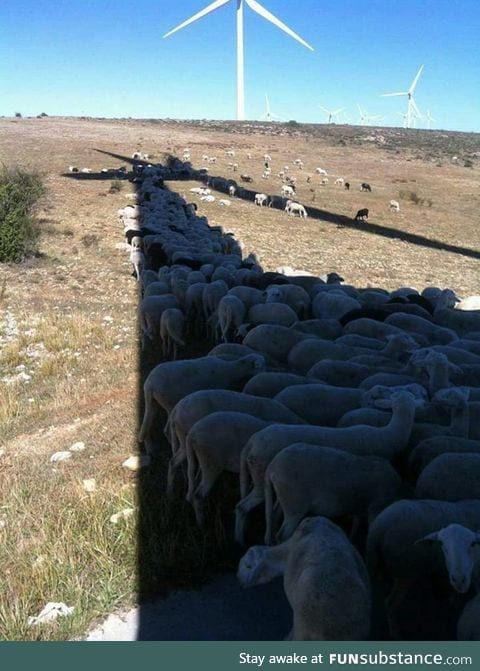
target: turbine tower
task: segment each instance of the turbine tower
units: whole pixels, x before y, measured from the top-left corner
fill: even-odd
[[[340,108],[337,110],[332,111],[327,109],[320,105],[318,105],[319,108],[327,114],[327,123],[334,123],[336,122],[332,120],[341,113],[346,108]]]
[[[413,97],[413,93],[417,84],[424,67],[422,64],[410,87],[407,92],[392,93],[382,94],[381,97],[407,96],[408,101],[405,124],[405,128],[409,128],[413,127],[415,117],[421,119],[421,114],[417,106]]]
[[[274,114],[271,111],[269,100],[267,94],[265,94],[266,107],[266,111],[260,118],[260,120],[265,120],[270,122],[275,121],[284,121],[284,118]]]
[[[243,9],[245,3],[255,12],[299,42],[304,46],[312,51],[314,50],[311,46],[285,24],[267,10],[255,0],[233,0],[236,3],[236,15],[237,37],[236,49],[237,53],[237,120],[244,120],[245,116],[244,87],[244,41],[243,18]],[[165,38],[180,30],[190,24],[232,1],[231,0],[216,0],[168,32],[163,37]]]
[[[385,116],[368,114],[366,110],[362,109],[358,103],[357,104],[360,116],[360,124],[365,125],[370,125],[372,121],[376,121],[380,122],[384,120]]]

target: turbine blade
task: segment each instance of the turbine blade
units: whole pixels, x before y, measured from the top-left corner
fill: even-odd
[[[422,72],[424,67],[422,64],[408,92],[412,94],[414,90]]]
[[[413,98],[412,96],[411,101],[411,103],[418,118],[421,119],[422,119],[422,115]]]
[[[401,92],[397,93],[393,93],[381,94],[380,97],[388,97],[397,96],[408,95],[408,92]]]
[[[231,1],[229,0],[216,0],[203,9],[165,34],[163,37],[165,38],[180,30],[190,24]]]
[[[332,112],[332,115],[336,115],[343,111],[346,108],[340,108]]]
[[[278,28],[282,30],[286,33],[291,37],[296,40],[304,46],[314,52],[313,48],[297,34],[267,10],[255,0],[245,0],[246,4],[255,12],[273,24]]]
[[[319,108],[326,113],[329,114],[331,113],[330,110],[327,109],[320,105],[318,105]]]

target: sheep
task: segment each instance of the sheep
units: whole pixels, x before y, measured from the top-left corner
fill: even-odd
[[[223,206],[230,207],[231,203],[231,201],[227,199],[220,199],[219,202],[220,205]]]
[[[265,302],[264,294],[259,290],[252,287],[244,286],[235,286],[228,290],[228,295],[235,296],[241,300],[244,304],[247,309],[248,309],[254,305],[259,304]]]
[[[230,197],[235,197],[236,193],[237,190],[235,186],[231,184],[228,188],[228,193]]]
[[[133,267],[133,271],[136,278],[138,282],[140,282],[141,274],[145,266],[145,256],[141,248],[133,246],[130,252],[129,260]]]
[[[430,345],[446,345],[458,338],[454,330],[448,328],[444,328],[437,325],[428,320],[413,314],[407,314],[403,312],[399,312],[390,315],[385,319],[385,323],[393,325],[405,331],[416,333],[423,335],[428,339]]]
[[[400,206],[397,200],[390,200],[389,207],[390,211],[397,212],[401,211],[400,210]]]
[[[274,398],[284,389],[296,385],[304,385],[308,380],[304,377],[290,373],[276,372],[264,372],[253,377],[248,381],[243,389],[244,393],[267,398]]]
[[[254,201],[256,205],[260,206],[267,205],[268,197],[268,195],[263,193],[257,193],[256,195],[255,193]]]
[[[264,157],[264,161],[268,162],[272,162],[270,161],[272,160],[270,155],[268,154],[264,154],[263,159]]]
[[[226,389],[240,387],[245,383],[246,379],[263,370],[265,366],[264,361],[260,355],[250,355],[234,361],[227,361],[214,357],[203,357],[193,360],[184,360],[162,363],[153,368],[147,377],[144,384],[145,412],[139,434],[139,442],[145,442],[150,436],[151,428],[160,406],[169,414],[181,399],[195,391],[207,389]]]
[[[309,338],[309,334],[301,333],[293,329],[278,325],[268,324],[261,324],[250,331],[243,340],[244,344],[281,362],[286,362],[289,352],[295,345],[301,341]]]
[[[284,197],[295,197],[296,193],[293,187],[288,185],[283,185],[281,189],[281,196]]]
[[[216,200],[215,196],[211,195],[204,195],[200,197],[200,200],[203,201],[210,203],[215,201]]]
[[[296,313],[289,306],[284,303],[270,302],[272,303],[258,304],[253,306],[248,310],[247,321],[254,324],[268,324],[290,326],[296,322],[298,318]]]
[[[301,218],[307,218],[308,214],[305,208],[302,204],[294,202],[288,200],[285,209],[288,215],[293,216],[297,214]]]
[[[246,183],[250,183],[253,182],[253,178],[250,176],[246,174],[241,174],[240,177],[241,181]]]
[[[266,469],[273,457],[286,447],[296,442],[301,442],[337,448],[361,456],[377,456],[391,460],[406,449],[410,435],[415,412],[415,399],[410,393],[399,392],[392,396],[390,403],[393,410],[391,420],[386,427],[378,428],[359,426],[342,429],[314,426],[290,426],[277,424],[262,430],[253,436],[244,447],[241,457],[240,484],[242,498],[236,507],[235,538],[239,543],[243,543],[246,516],[252,509],[264,501],[264,481]]]
[[[172,457],[169,463],[167,491],[172,491],[176,471],[186,459],[186,439],[191,428],[203,417],[215,412],[226,411],[234,411],[254,416],[262,420],[280,422],[287,424],[302,424],[303,420],[290,410],[275,400],[252,396],[231,390],[217,389],[205,389],[187,395],[178,402],[171,412],[164,430],[172,448]]]
[[[473,567],[473,544],[478,535],[471,532],[479,528],[480,500],[464,500],[457,502],[427,500],[403,500],[395,502],[382,511],[371,523],[367,539],[367,565],[371,574],[385,585],[388,592],[387,603],[390,619],[390,629],[393,636],[395,623],[393,618],[395,610],[405,599],[409,592],[433,579],[444,581],[447,574],[450,585],[457,592],[466,593],[470,585]],[[416,611],[421,613],[421,604],[416,599]]]
[[[175,296],[170,293],[165,294],[148,296],[142,299],[139,309],[139,318],[142,337],[142,347],[145,348],[147,339],[154,342],[159,338],[160,332],[160,322],[163,311],[169,308],[180,308],[179,304]]]
[[[72,173],[77,173],[79,172],[79,168],[75,166],[69,166],[68,171]]]
[[[467,602],[461,614],[457,624],[457,640],[462,641],[476,641],[480,640],[480,594],[478,594]],[[480,543],[480,539],[478,539],[476,543]]]
[[[203,502],[206,497],[223,471],[235,473],[240,473],[240,455],[244,445],[253,434],[265,427],[269,423],[251,415],[233,411],[222,411],[207,415],[194,424],[187,435],[186,444],[186,449],[188,469],[188,489],[186,499],[193,505],[198,526],[204,526],[204,515]]]
[[[372,191],[371,186],[367,183],[362,183],[360,187],[361,192],[362,191],[366,191],[370,192]]]
[[[342,291],[333,290],[320,292],[313,298],[312,305],[312,312],[315,317],[319,319],[326,318],[330,318],[339,319],[350,311],[361,307],[359,301],[347,295]]]
[[[365,640],[369,636],[371,599],[369,579],[364,563],[359,553],[350,543],[342,530],[328,519],[321,517],[312,517],[304,520],[289,540],[274,547],[252,546],[240,560],[237,576],[243,587],[249,587],[265,583],[282,574],[285,593],[293,612],[293,627],[286,640]]]
[[[340,418],[349,411],[358,407],[362,400],[363,392],[355,388],[337,387],[325,384],[313,383],[306,383],[305,378],[300,377],[305,383],[288,387],[280,391],[274,398],[310,424],[324,426],[335,426]]]
[[[206,322],[211,315],[215,312],[222,297],[228,293],[229,287],[223,279],[219,279],[205,285],[202,296],[204,317]]]
[[[337,178],[335,181],[335,185],[340,186],[344,185],[344,179],[342,178]]]
[[[358,210],[356,215],[355,216],[355,221],[360,221],[358,220],[364,221],[368,220],[369,212],[370,211],[366,208],[361,208],[363,209]]]
[[[294,310],[300,319],[307,317],[310,306],[310,298],[307,292],[302,287],[294,285],[278,285],[272,284],[265,290],[265,303],[284,303]]]
[[[365,379],[370,376],[372,369],[367,366],[346,361],[342,361],[326,359],[315,363],[307,372],[307,378],[314,380],[318,380],[331,385],[342,387],[357,387]]]
[[[323,177],[321,181],[321,185],[324,186],[328,184],[329,180],[327,177]]]
[[[409,470],[413,478],[417,478],[418,476],[436,457],[445,453],[469,453],[480,454],[480,441],[454,436],[438,435],[423,440],[417,444],[410,453],[408,463]]]
[[[270,545],[273,541],[273,514],[274,494],[276,498],[275,503],[283,515],[283,523],[276,537],[279,542],[286,540],[291,536],[300,522],[308,513],[322,515],[329,518],[338,518],[347,515],[359,515],[367,513],[370,508],[375,510],[388,499],[392,499],[400,489],[401,479],[392,466],[384,459],[357,456],[341,450],[304,443],[294,443],[285,448],[272,459],[265,473],[265,513],[266,523],[265,544]]]
[[[350,188],[350,184],[349,182],[345,182],[344,187],[347,190],[351,189]]]
[[[480,296],[473,295],[465,298],[461,300],[455,305],[455,309],[459,310],[476,311],[480,310]]]
[[[223,341],[227,343],[244,320],[246,309],[245,305],[239,298],[234,295],[227,294],[220,299],[217,310],[220,328]]]
[[[422,471],[416,484],[415,493],[416,497],[422,499],[437,499],[445,501],[457,501],[465,499],[480,499],[480,453],[444,453],[432,460]]]
[[[320,175],[324,175],[326,176],[328,174],[327,171],[321,168],[317,167],[315,170],[316,174]]]
[[[178,346],[185,347],[184,337],[185,323],[185,317],[183,312],[177,308],[167,308],[162,312],[160,320],[160,338],[162,342],[162,350],[165,357],[171,356],[174,361],[177,357],[177,350]]]

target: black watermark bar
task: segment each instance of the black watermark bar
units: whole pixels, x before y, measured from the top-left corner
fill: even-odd
[[[480,642],[277,642],[153,642],[118,643],[98,642],[52,642],[0,643],[0,658],[3,669],[43,668],[76,670],[113,669],[117,671],[130,671],[140,664],[150,671],[195,671],[199,669],[211,671],[240,671],[244,669],[313,669],[323,668],[332,671],[340,669],[412,669],[421,671],[435,667],[479,670],[480,666]]]

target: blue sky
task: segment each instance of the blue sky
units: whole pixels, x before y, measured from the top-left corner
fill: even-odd
[[[11,116],[18,111],[25,116],[45,112],[51,115],[70,115],[232,119],[236,112],[235,33],[235,0],[165,40],[163,34],[208,4],[209,0],[28,0],[0,0],[0,115]],[[414,96],[422,113],[431,110],[434,128],[480,132],[480,0],[340,0],[260,0],[263,5],[316,48],[312,53],[245,7],[246,118],[255,119],[265,111],[265,91],[276,114],[302,122],[322,122],[326,118],[317,105],[332,109],[345,107],[352,123],[359,123],[357,102],[371,114],[385,114],[384,125],[402,125],[398,112],[406,111],[406,102],[400,98],[379,98],[380,93],[407,90],[421,63],[426,65]]]

